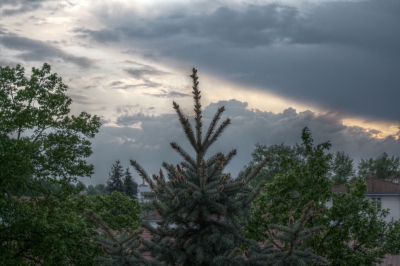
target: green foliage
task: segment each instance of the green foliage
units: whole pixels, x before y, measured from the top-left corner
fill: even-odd
[[[100,125],[98,116],[92,117],[83,111],[78,117],[73,116],[69,117],[69,106],[72,101],[65,93],[67,87],[56,74],[50,74],[50,65],[44,64],[42,69],[32,68],[32,74],[29,80],[24,75],[24,69],[18,64],[16,68],[0,67],[0,133],[3,139],[9,138],[8,144],[17,142],[24,149],[28,152],[23,158],[22,162],[27,162],[29,157],[30,164],[34,166],[28,178],[32,180],[38,179],[43,180],[47,178],[51,179],[56,177],[64,184],[75,181],[77,176],[90,176],[93,172],[93,165],[88,165],[84,159],[92,154],[88,138],[93,138]],[[40,189],[27,182],[22,182],[18,188],[12,180],[19,177],[8,175],[1,180],[2,193],[7,192],[11,189],[17,196],[29,189]],[[21,153],[14,148],[15,156]],[[12,188],[4,185],[12,183]],[[10,152],[11,147],[5,148]]]
[[[12,198],[13,202],[0,201],[0,206],[4,213],[8,213],[2,220],[3,229],[8,229],[1,236],[12,241],[6,241],[7,245],[0,246],[2,265],[32,265],[29,263],[42,261],[44,265],[97,265],[93,259],[103,253],[100,248],[90,240],[98,235],[93,229],[99,226],[83,214],[85,209],[95,209],[105,221],[109,221],[112,228],[118,230],[129,228],[138,229],[140,219],[140,206],[137,201],[126,196],[122,193],[112,192],[111,195],[94,197],[82,196],[60,202],[56,197],[36,198],[28,200]],[[23,256],[15,256],[20,251],[23,250]]]
[[[120,231],[118,236],[114,233],[104,221],[91,210],[87,210],[86,213],[91,219],[101,226],[105,233],[105,237],[97,236],[93,238],[94,242],[99,245],[106,254],[111,254],[107,257],[97,256],[95,261],[102,265],[108,265],[129,266],[132,265],[159,266],[163,265],[156,261],[149,261],[144,258],[139,250],[142,241],[140,237],[143,232],[143,229],[134,231],[130,230],[126,230]]]
[[[103,184],[98,184],[93,188],[100,192],[104,195],[107,194],[107,190],[105,185]]]
[[[142,214],[141,212],[142,217],[156,212],[156,208],[152,202],[142,202],[141,204]]]
[[[22,265],[68,265],[95,265],[93,258],[101,253],[101,250],[89,240],[97,233],[90,230],[82,217],[82,213],[77,212],[74,203],[68,200],[61,201],[54,197],[47,197],[45,198],[31,198],[33,199],[14,198],[0,199],[0,206],[3,218],[0,224],[0,234],[3,245],[0,245],[0,257],[1,265],[7,266]]]
[[[354,169],[353,159],[352,159],[347,155],[343,153],[345,152],[336,152],[331,163],[331,171],[330,175],[334,185],[339,185],[344,184],[355,178],[356,174],[355,167]]]
[[[312,240],[314,235],[324,228],[321,226],[315,226],[311,228],[305,228],[306,223],[309,222],[313,214],[314,203],[313,201],[307,205],[299,220],[295,222],[295,221],[291,215],[289,219],[289,226],[283,226],[275,224],[270,224],[271,231],[271,241],[279,251],[274,253],[272,257],[279,261],[276,265],[293,265],[328,264],[328,261],[322,257],[314,254],[312,249],[309,247],[304,249],[304,244],[308,240]]]
[[[378,178],[387,180],[392,181],[398,180],[400,177],[400,158],[392,156],[391,159],[388,154],[384,152],[382,155],[375,159],[371,158],[367,160],[362,158],[358,166],[358,176],[365,178],[370,177],[374,175]]]
[[[95,250],[92,246],[86,245],[90,234],[82,221],[81,214],[76,213],[70,204],[69,198],[76,192],[76,188],[69,184],[77,181],[77,177],[90,176],[93,172],[93,166],[86,163],[85,158],[92,154],[89,139],[94,137],[100,126],[100,118],[83,112],[78,116],[68,116],[72,100],[65,94],[67,87],[56,74],[50,74],[51,66],[45,63],[41,69],[33,68],[31,78],[26,78],[22,67],[18,65],[14,68],[0,66],[0,216],[3,220],[0,224],[0,242],[5,244],[0,246],[0,259],[3,265],[31,265],[40,261],[44,265],[69,265],[72,261],[77,265],[91,265],[91,256]],[[30,194],[30,200],[22,200],[21,196]]]
[[[330,148],[330,143],[327,142],[314,146],[312,138],[308,128],[304,128],[302,134],[303,142],[301,146],[305,152],[304,162],[292,157],[282,156],[280,168],[284,174],[280,174],[276,175],[274,181],[266,186],[262,194],[254,201],[252,212],[252,218],[246,233],[247,236],[260,241],[266,239],[263,235],[269,228],[269,224],[286,224],[287,213],[292,213],[295,220],[299,219],[303,210],[309,202],[314,201],[317,209],[323,208],[333,194],[331,188],[332,184],[331,180],[327,177],[330,167],[329,163],[333,155],[324,153]],[[268,217],[263,217],[268,213]]]
[[[75,186],[77,190],[78,191],[80,192],[86,190],[86,186],[82,181],[78,181]]]
[[[77,203],[76,209],[79,213],[83,213],[85,209],[90,209],[94,212],[111,228],[115,230],[119,230],[128,228],[133,229],[138,229],[141,218],[141,206],[137,200],[127,196],[123,193],[114,191],[109,195],[99,195],[91,196],[83,195],[73,199]],[[97,225],[95,223],[91,222],[90,226],[94,229]]]
[[[89,185],[87,188],[87,193],[85,194],[89,196],[100,195],[108,195],[106,187],[104,184],[98,184],[94,186],[93,185]]]
[[[278,145],[264,145],[256,144],[256,147],[252,154],[253,159],[246,167],[260,163],[264,158],[269,157],[270,161],[267,162],[266,166],[262,168],[260,175],[250,182],[251,187],[255,187],[263,181],[270,183],[274,180],[275,176],[279,174],[284,174],[291,169],[286,167],[287,168],[281,166],[283,158],[299,161],[299,163],[306,161],[307,155],[304,145],[297,145],[291,146],[282,144]],[[355,177],[355,171],[352,158],[342,152],[338,152],[332,156],[332,158],[329,163],[330,165],[330,169],[329,174],[335,185],[344,184]]]
[[[124,178],[123,183],[124,191],[126,195],[132,198],[137,198],[137,190],[138,184],[134,181],[130,172],[129,173],[129,168],[126,168],[126,170],[124,174]]]
[[[310,248],[305,248],[304,245],[305,241],[312,239],[314,234],[324,229],[320,226],[316,226],[311,228],[304,228],[307,222],[311,220],[312,216],[316,213],[314,209],[314,202],[310,202],[306,207],[298,221],[295,221],[292,216],[290,216],[288,226],[284,226],[275,224],[270,224],[270,229],[268,232],[269,238],[262,249],[257,243],[253,244],[248,251],[244,251],[245,259],[244,264],[254,266],[258,265],[271,266],[276,266],[280,265],[284,266],[297,265],[326,265],[330,263],[322,257],[314,254],[313,250]],[[240,253],[239,255],[240,249],[232,252],[227,256],[220,256],[215,259],[215,261],[233,264],[237,261],[244,260]]]
[[[283,157],[280,168],[284,169],[284,174],[278,174],[272,183],[267,185],[264,191],[255,201],[252,208],[252,215],[249,220],[249,224],[244,230],[244,235],[259,241],[271,239],[267,232],[271,229],[271,224],[284,224],[288,213],[296,220],[300,219],[301,212],[306,206],[308,202],[315,201],[317,213],[310,219],[305,228],[311,228],[315,226],[324,226],[323,230],[313,238],[305,241],[304,246],[313,249],[315,253],[325,258],[333,265],[375,265],[387,253],[396,251],[396,241],[388,234],[394,234],[399,227],[387,225],[384,220],[387,215],[387,210],[379,210],[375,203],[365,197],[366,189],[366,184],[364,180],[359,180],[353,185],[347,185],[347,193],[333,193],[329,170],[332,155],[326,152],[330,146],[329,142],[324,143],[314,146],[310,133],[306,127],[302,132],[303,146],[306,151],[306,156],[304,161]]]
[[[304,147],[298,145],[290,146],[282,144],[278,145],[261,145],[257,143],[255,149],[252,154],[253,159],[246,167],[252,166],[253,167],[261,162],[266,158],[271,158],[262,169],[259,175],[250,182],[250,187],[255,187],[263,181],[271,183],[277,174],[282,174],[283,169],[280,167],[283,156],[294,159],[302,160],[305,152]]]
[[[87,191],[86,195],[89,196],[102,195],[103,193],[95,188],[93,185],[89,185],[87,189]]]
[[[123,182],[124,174],[122,165],[121,165],[119,160],[117,160],[115,164],[113,164],[111,171],[109,174],[109,178],[107,181],[107,186],[106,188],[109,193],[113,192],[111,191],[116,191],[123,192],[124,190]]]
[[[325,212],[327,220],[331,223],[325,222],[326,228],[320,235],[316,236],[311,244],[319,254],[324,256],[334,265],[376,265],[386,254],[391,252],[387,243],[387,239],[391,233],[390,228],[385,220],[389,210],[379,211],[376,205],[370,200],[365,197],[367,187],[364,180],[360,179],[350,185],[346,183],[347,193],[335,193],[332,197],[332,207]],[[400,243],[397,243],[398,248]]]

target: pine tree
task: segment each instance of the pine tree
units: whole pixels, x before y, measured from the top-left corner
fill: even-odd
[[[133,198],[137,198],[137,190],[138,184],[134,181],[130,172],[129,173],[129,168],[126,168],[126,170],[124,174],[125,177],[124,178],[123,184],[124,190],[126,195]]]
[[[191,77],[193,81],[193,91],[195,103],[196,139],[188,119],[182,113],[177,104],[173,101],[173,106],[177,113],[185,133],[197,156],[193,158],[188,154],[175,142],[171,142],[171,147],[177,151],[185,160],[176,166],[163,162],[162,166],[167,170],[169,181],[165,178],[162,169],[150,178],[141,166],[135,161],[131,159],[131,164],[141,177],[145,179],[158,199],[152,202],[163,219],[157,228],[152,227],[148,222],[143,222],[142,226],[152,234],[152,241],[138,240],[144,245],[137,249],[141,252],[149,252],[154,262],[163,265],[228,265],[249,265],[253,266],[280,265],[278,259],[269,255],[275,249],[269,245],[261,250],[257,243],[242,236],[240,232],[246,223],[244,217],[250,217],[251,202],[259,195],[265,183],[261,183],[253,190],[249,185],[250,181],[258,175],[270,158],[266,158],[257,166],[249,166],[235,178],[231,177],[230,173],[222,173],[225,167],[236,153],[235,149],[229,152],[226,156],[219,152],[206,161],[204,157],[208,149],[231,121],[228,117],[214,133],[214,129],[225,107],[219,108],[213,119],[204,139],[202,140],[201,106],[199,101],[201,97],[198,88],[197,71],[194,67]],[[112,245],[116,248],[104,251],[109,255],[127,259],[131,256],[121,249],[121,240],[111,239],[111,242],[105,240],[99,243],[104,247]],[[248,251],[241,252],[243,246],[251,246],[252,260],[247,259]],[[262,261],[258,258],[265,255],[270,256]]]
[[[177,113],[185,133],[196,153],[196,158],[192,158],[177,144],[173,142],[171,145],[186,161],[175,167],[164,162],[162,166],[168,171],[169,182],[167,182],[161,169],[159,177],[154,174],[152,180],[136,161],[131,160],[131,164],[141,176],[146,180],[157,197],[164,205],[157,201],[152,201],[162,218],[161,226],[154,228],[148,223],[142,224],[154,236],[151,242],[143,241],[144,245],[148,248],[154,258],[166,265],[214,265],[214,259],[219,255],[228,253],[244,243],[250,244],[250,240],[240,236],[240,230],[244,225],[241,218],[250,215],[249,209],[251,203],[258,195],[264,184],[259,185],[254,191],[247,184],[257,175],[268,159],[267,157],[253,172],[251,166],[241,178],[233,179],[229,174],[222,174],[223,169],[236,154],[236,150],[230,151],[226,157],[220,152],[205,161],[204,157],[207,150],[222,132],[230,123],[230,119],[225,120],[214,134],[214,129],[225,107],[219,108],[211,123],[205,138],[202,140],[201,106],[199,100],[201,98],[196,74],[197,70],[193,68],[192,79],[196,118],[196,140],[187,117],[186,119],[177,105],[174,101],[173,106]]]
[[[280,262],[274,265],[296,266],[297,265],[312,265],[310,264],[325,265],[330,263],[322,257],[314,254],[312,248],[302,249],[303,244],[315,234],[324,228],[320,226],[316,226],[311,228],[304,228],[306,224],[311,218],[313,216],[315,205],[312,200],[306,207],[299,220],[295,222],[292,216],[289,217],[289,226],[283,226],[275,224],[270,224],[271,232],[271,241],[279,251],[273,253],[273,258]]]
[[[330,263],[322,257],[314,254],[312,249],[303,247],[306,240],[312,238],[312,235],[320,231],[324,227],[318,226],[310,228],[304,228],[307,223],[317,211],[314,210],[315,206],[313,201],[307,205],[300,218],[296,223],[291,215],[289,218],[289,225],[285,226],[274,224],[270,224],[269,238],[262,249],[258,243],[253,243],[249,250],[250,251],[244,250],[244,259],[240,249],[236,249],[227,256],[220,256],[216,258],[216,261],[221,262],[230,262],[244,260],[245,258],[247,265],[256,266],[270,266],[325,265]]]
[[[109,174],[109,178],[107,182],[107,192],[110,193],[113,191],[124,192],[123,179],[124,175],[123,168],[120,164],[120,162],[118,159],[115,164],[113,164],[111,171]]]

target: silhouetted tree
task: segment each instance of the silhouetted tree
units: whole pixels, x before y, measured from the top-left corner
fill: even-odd
[[[111,171],[109,174],[109,178],[107,182],[107,192],[110,193],[113,191],[124,192],[123,181],[124,174],[123,169],[123,167],[121,165],[119,160],[117,160],[115,164],[113,164]]]
[[[356,173],[353,162],[353,159],[343,152],[336,152],[332,159],[330,164],[331,166],[330,176],[332,180],[334,185],[338,185],[347,183],[348,181],[352,180],[356,177]]]
[[[392,156],[391,159],[388,154],[384,152],[382,155],[375,159],[371,158],[367,160],[362,158],[358,166],[358,175],[361,177],[367,178],[371,176],[376,176],[377,178],[384,179],[392,181],[398,181],[400,177],[400,158]]]
[[[124,174],[124,180],[123,182],[124,190],[127,196],[134,198],[137,198],[137,190],[138,184],[134,181],[130,172],[129,173],[129,168],[126,168],[126,170]]]

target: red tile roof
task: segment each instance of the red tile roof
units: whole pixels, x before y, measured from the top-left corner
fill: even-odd
[[[366,181],[368,188],[367,193],[396,193],[400,194],[400,185],[397,183],[376,178],[377,177],[371,177],[366,179]],[[343,185],[338,185],[333,187],[332,188],[334,192],[346,192],[346,187]]]

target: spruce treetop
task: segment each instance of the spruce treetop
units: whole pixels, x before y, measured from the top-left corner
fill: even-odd
[[[204,159],[206,151],[218,138],[231,121],[228,117],[214,133],[215,127],[225,107],[219,108],[212,121],[204,139],[202,139],[202,115],[197,70],[193,68],[191,76],[193,83],[193,96],[195,104],[196,135],[192,130],[189,119],[184,116],[177,103],[173,102],[173,107],[176,111],[184,131],[197,156],[193,158],[176,143],[172,141],[171,146],[186,160],[176,166],[163,162],[162,166],[167,170],[168,181],[161,169],[158,175],[153,175],[151,179],[144,170],[135,160],[131,160],[131,164],[142,178],[146,180],[160,202],[156,201],[153,202],[162,218],[162,222],[158,228],[154,228],[148,223],[142,223],[144,227],[152,233],[153,237],[152,242],[142,241],[156,260],[162,262],[166,265],[214,265],[214,258],[222,254],[228,254],[244,243],[251,244],[249,240],[240,235],[240,230],[244,226],[243,218],[250,215],[250,204],[257,197],[265,183],[258,185],[254,190],[249,187],[249,183],[258,173],[270,158],[266,158],[253,170],[252,165],[236,178],[232,178],[230,174],[222,173],[225,167],[236,153],[236,149],[229,152],[226,156],[219,152],[207,160]]]

